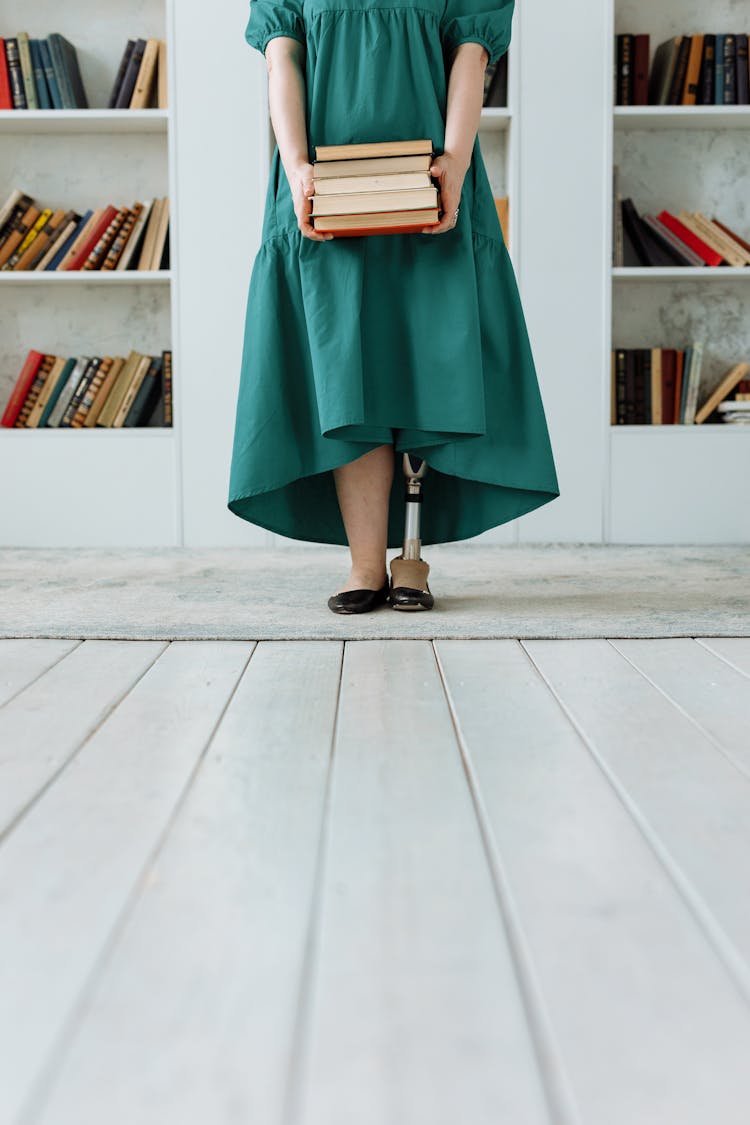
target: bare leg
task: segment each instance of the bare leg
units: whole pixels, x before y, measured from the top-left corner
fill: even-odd
[[[353,461],[333,470],[336,489],[351,553],[351,571],[348,579],[337,593],[353,589],[380,589],[387,578],[386,557],[389,501],[394,471],[394,445],[386,444],[369,451]]]

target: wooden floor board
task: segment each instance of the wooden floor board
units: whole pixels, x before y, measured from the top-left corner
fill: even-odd
[[[236,642],[177,642],[170,644],[5,840],[0,850],[0,1097],[0,1121],[14,1121],[34,1082],[71,1020],[80,991],[101,954],[152,851],[157,844],[245,664],[252,646]],[[96,683],[96,671],[89,665],[89,674]],[[53,715],[46,715],[50,732]]]
[[[352,641],[346,646],[332,780],[324,878],[301,1083],[295,1120],[308,1125],[415,1125],[496,1124],[499,1120],[521,1125],[550,1122],[537,1062],[489,869],[432,648],[428,641]]]

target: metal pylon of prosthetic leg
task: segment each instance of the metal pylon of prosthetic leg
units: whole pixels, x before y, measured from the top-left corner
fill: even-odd
[[[428,585],[429,564],[421,557],[421,527],[422,483],[428,468],[426,461],[408,453],[404,453],[402,463],[403,470],[406,480],[404,541],[401,555],[391,560],[391,582],[390,601],[392,608],[402,610],[420,610],[432,608],[434,600]]]
[[[428,466],[426,461],[406,452],[403,455],[403,471],[406,478],[405,513],[405,528],[402,555],[403,559],[412,559],[419,560],[421,556],[421,524],[422,482],[428,470]]]

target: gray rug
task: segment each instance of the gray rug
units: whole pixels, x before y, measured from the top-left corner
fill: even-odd
[[[399,613],[385,605],[366,615],[336,616],[327,608],[326,597],[342,584],[349,569],[347,548],[305,545],[270,551],[243,548],[75,549],[0,548],[0,637],[169,639],[532,638],[750,636],[750,551],[742,547],[668,547],[588,545],[474,546],[467,544],[426,546],[424,556],[431,566],[430,587],[437,601],[433,610],[415,614]]]

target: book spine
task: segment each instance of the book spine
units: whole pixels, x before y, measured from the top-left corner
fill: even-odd
[[[715,67],[716,35],[712,33],[705,33],[704,38],[704,46],[701,75],[699,82],[699,103],[705,105],[714,105],[715,91]]]
[[[18,52],[22,75],[27,106],[30,109],[39,109],[39,103],[35,84],[28,32],[19,32],[17,36]]]
[[[115,108],[125,109],[129,108],[146,45],[146,39],[136,39],[115,103]]]
[[[47,39],[40,39],[39,44],[39,49],[45,76],[49,91],[53,109],[63,109],[63,104],[62,97],[59,85],[52,61],[49,43]]]
[[[634,101],[633,63],[633,34],[622,33],[617,36],[617,54],[616,67],[617,79],[616,104],[624,106],[632,106]]]
[[[41,109],[49,109],[53,108],[47,85],[44,69],[42,62],[40,48],[40,44],[38,39],[30,39],[29,44],[32,62],[34,76],[34,80]]]
[[[169,427],[173,426],[172,378],[172,352],[170,348],[162,352],[162,388],[163,410],[163,425]]]
[[[10,428],[14,426],[19,415],[21,408],[44,357],[42,353],[32,349],[28,354],[0,420],[0,426]]]
[[[649,100],[649,68],[650,34],[636,34],[634,38],[633,63],[634,74],[633,79],[633,105],[647,105]]]
[[[678,105],[682,103],[690,51],[691,41],[691,36],[682,36],[677,57],[677,60],[669,91],[667,105]]]
[[[53,33],[48,36],[48,40],[53,67],[62,98],[62,108],[67,109],[76,108],[74,99],[62,51],[61,36],[57,33]]]
[[[736,35],[736,104],[746,105],[750,103],[750,78],[748,54],[748,33],[742,33]]]
[[[736,43],[734,34],[724,34],[723,97],[723,105],[736,105]]]
[[[129,38],[123,53],[107,104],[107,108],[115,108],[118,95],[126,72],[133,49],[135,45],[135,40]]]
[[[19,55],[18,40],[15,36],[5,39],[7,62],[13,109],[27,109],[27,102],[24,87],[24,80]]]
[[[44,355],[27,395],[23,402],[22,406],[15,424],[15,428],[33,428],[32,414],[50,373],[55,361],[55,357],[50,355]]]
[[[0,110],[7,110],[13,108],[13,104],[5,43],[5,39],[0,36]]]

